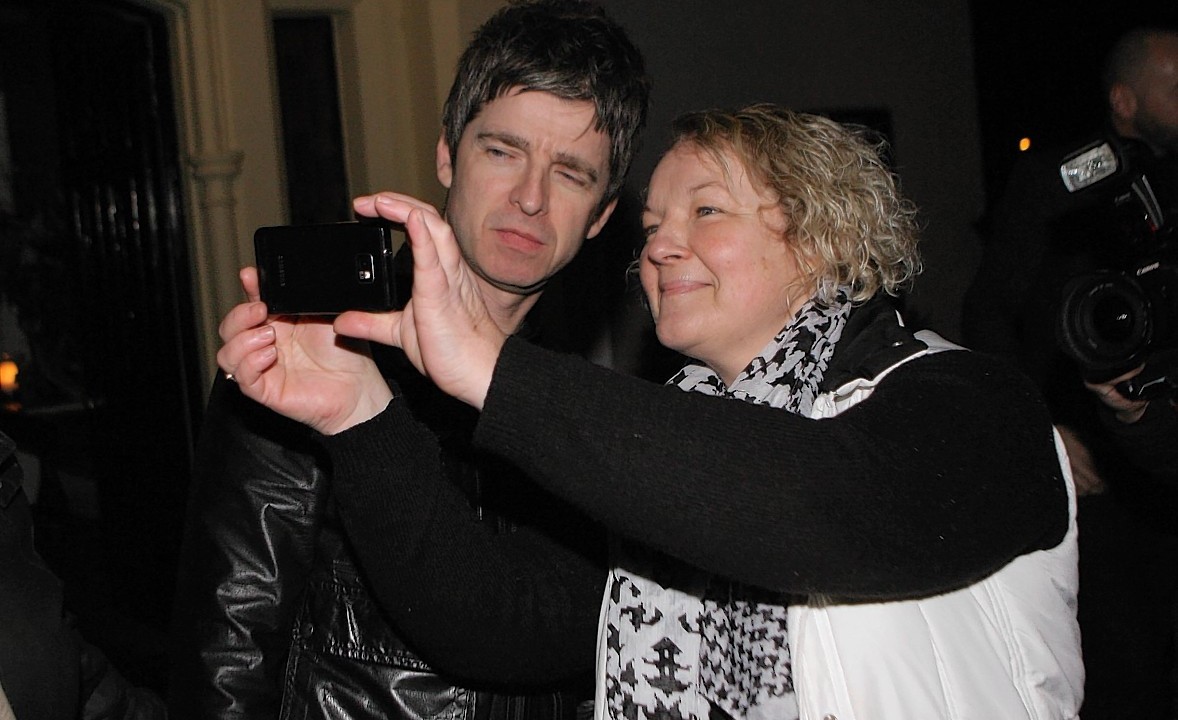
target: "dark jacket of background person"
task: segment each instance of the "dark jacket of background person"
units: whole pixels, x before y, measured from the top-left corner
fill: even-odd
[[[1132,423],[1120,422],[1111,411],[1101,409],[1101,418],[1109,433],[1129,462],[1155,479],[1172,483],[1178,480],[1178,410],[1163,400],[1152,401],[1140,419]]]
[[[134,687],[107,661],[103,653],[83,640],[71,625],[63,604],[62,583],[45,564],[34,547],[34,527],[13,440],[0,432],[0,688],[18,720],[115,720],[149,720],[166,718],[162,702],[148,690]]]
[[[572,682],[561,692],[529,685],[512,687],[513,693],[440,675],[404,642],[374,601],[337,516],[328,460],[309,429],[242,396],[236,385],[221,378],[214,384],[198,450],[174,624],[174,656],[169,700],[173,718],[420,718],[546,720],[571,716],[578,701],[591,697],[592,675],[585,676],[583,692]],[[401,388],[423,430],[439,440],[448,477],[468,498],[477,499],[481,520],[524,543],[538,525],[575,544],[567,550],[581,562],[597,593],[606,566],[603,534],[580,526],[567,509],[512,484],[514,468],[470,448],[477,412],[439,391],[393,351],[379,358],[387,376]],[[548,291],[529,319],[541,316],[560,294]],[[589,615],[580,634],[592,649],[596,618]],[[548,332],[545,344],[531,325],[520,332],[546,345],[565,345]],[[478,588],[466,587],[462,591],[476,596]]]

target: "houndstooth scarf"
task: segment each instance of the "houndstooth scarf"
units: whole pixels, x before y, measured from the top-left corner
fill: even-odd
[[[605,697],[609,715],[617,720],[708,720],[712,705],[738,720],[792,720],[798,717],[787,631],[787,610],[785,597],[710,575],[651,550],[620,542],[616,547],[606,617]],[[835,302],[827,306],[811,300],[728,388],[710,368],[694,364],[681,369],[668,383],[687,391],[718,395],[808,415],[850,309],[845,290],[840,290]]]

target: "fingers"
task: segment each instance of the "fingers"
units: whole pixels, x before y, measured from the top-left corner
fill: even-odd
[[[414,271],[415,282],[418,277],[419,271],[427,271],[436,268],[440,263],[437,245],[426,218],[423,213],[417,212],[407,216],[405,223],[409,238],[413,249]]]
[[[441,216],[437,209],[428,203],[407,195],[391,192],[381,192],[375,194],[357,197],[353,202],[353,207],[357,214],[368,217],[380,217],[400,223],[404,223],[412,210],[419,209],[424,213],[432,215],[440,220]]]
[[[252,387],[264,371],[273,365],[277,358],[276,333],[272,325],[264,325],[260,327],[251,327],[227,339],[216,355],[218,366],[244,388]]]
[[[218,332],[224,344],[217,354],[218,366],[240,384],[248,385],[255,381],[260,373],[274,362],[276,355],[274,348],[276,334],[274,328],[267,324],[268,312],[266,305],[259,301],[257,271],[252,267],[245,267],[238,273],[247,301],[232,308],[219,325]]]
[[[251,266],[243,267],[239,272],[239,278],[248,301],[251,302],[256,302],[260,300],[260,285],[256,268]]]
[[[418,250],[424,250],[432,256],[436,254],[447,271],[451,275],[462,262],[461,252],[454,238],[452,229],[434,206],[407,195],[391,192],[383,192],[355,198],[352,205],[358,214],[370,217],[381,217],[405,225],[416,256]],[[432,267],[432,261],[422,267]],[[426,245],[432,246],[426,250]]]
[[[235,306],[222,320],[217,331],[223,342],[227,342],[249,328],[253,328],[262,325],[267,320],[267,309],[264,303],[256,301],[250,301]]]
[[[1098,392],[1107,391],[1107,389],[1115,389],[1115,386],[1136,376],[1145,368],[1141,366],[1119,376],[1111,379],[1095,383],[1084,380],[1084,385],[1089,389]]]
[[[413,250],[414,270],[414,296],[432,295],[439,298],[452,291],[459,285],[468,268],[452,229],[445,221],[415,209],[407,218],[405,224]]]
[[[1121,419],[1126,422],[1133,422],[1142,415],[1149,402],[1148,400],[1128,398],[1121,394],[1118,385],[1138,375],[1139,369],[1103,383],[1093,383],[1085,382],[1084,385],[1097,396],[1104,405],[1118,413],[1125,414]]]
[[[410,236],[429,241],[431,258],[435,258],[445,271],[448,277],[452,278],[466,265],[452,229],[442,218],[434,216],[424,211],[415,211],[410,213],[405,224]],[[414,244],[415,253],[419,246]]]

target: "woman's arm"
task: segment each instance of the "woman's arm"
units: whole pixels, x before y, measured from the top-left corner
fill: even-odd
[[[401,396],[374,419],[323,440],[331,455],[337,500],[344,525],[373,591],[394,626],[421,655],[440,670],[466,680],[496,683],[549,683],[592,671],[596,645],[596,624],[606,576],[604,531],[580,513],[518,477],[518,469],[489,454],[463,458],[478,468],[480,482],[497,484],[500,511],[521,522],[503,532],[478,519],[468,500],[444,472],[438,438],[415,418]]]
[[[1067,498],[1045,408],[1024,377],[973,352],[945,352],[911,361],[888,376],[869,399],[833,419],[811,420],[780,410],[643,383],[509,339],[500,357],[476,435],[476,442],[511,459],[545,487],[567,499],[616,532],[652,546],[712,572],[781,591],[864,597],[896,597],[938,592],[983,577],[1022,553],[1056,544],[1067,527]]]

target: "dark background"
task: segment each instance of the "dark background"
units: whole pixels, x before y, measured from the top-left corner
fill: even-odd
[[[974,37],[975,67],[985,182],[988,198],[993,203],[1018,153],[1017,144],[1021,137],[1030,137],[1035,145],[1079,139],[1104,124],[1105,100],[1098,81],[1102,57],[1118,34],[1139,22],[1178,28],[1178,3],[1167,0],[1127,0],[1120,2],[1069,3],[1002,0],[976,0],[971,3]]]

